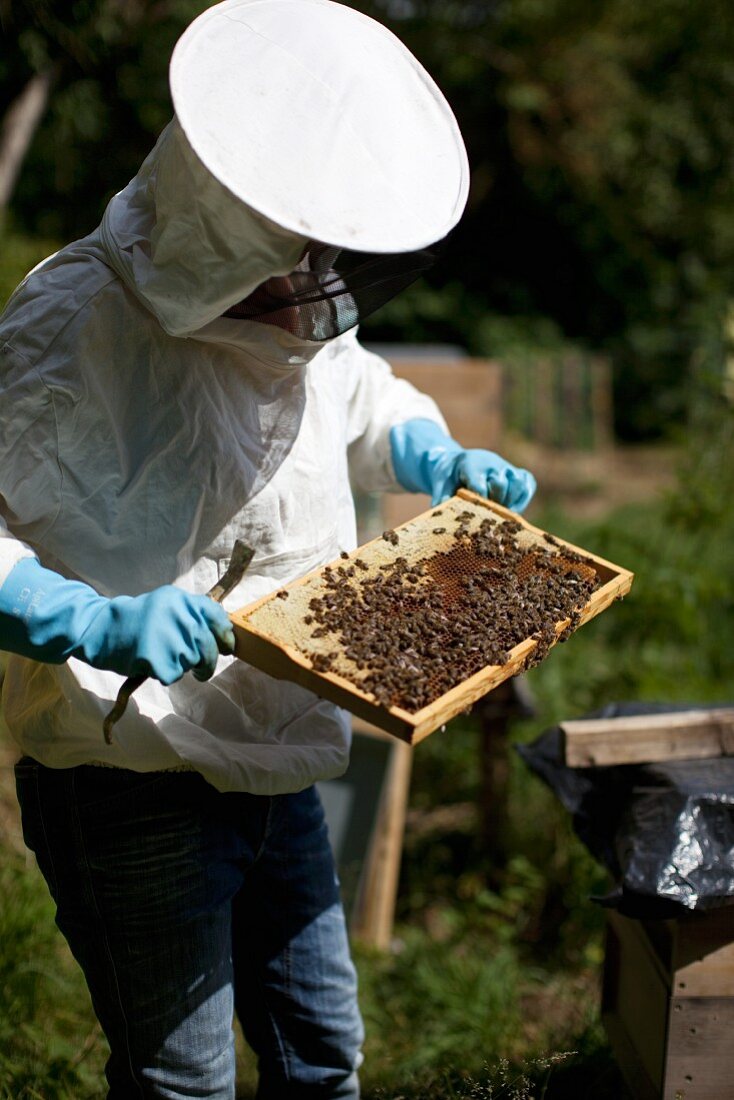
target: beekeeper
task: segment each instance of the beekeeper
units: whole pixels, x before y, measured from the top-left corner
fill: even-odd
[[[274,680],[232,658],[233,636],[227,613],[204,594],[225,570],[236,538],[256,548],[256,559],[226,605],[239,607],[357,545],[351,486],[372,491],[406,488],[444,499],[462,483],[520,510],[533,493],[533,477],[488,451],[467,451],[450,439],[438,408],[356,341],[357,322],[426,270],[465,206],[468,182],[467,158],[454,117],[436,85],[401,43],[380,24],[332,0],[226,0],[201,14],[178,41],[169,70],[175,115],[135,178],[110,201],[99,229],[42,263],[15,292],[0,323],[0,534],[0,646],[10,652],[2,692],[5,722],[23,754],[16,771],[25,833],[57,904],[58,922],[82,967],[111,1049],[107,1072],[112,1097],[234,1097],[233,1010],[258,1056],[261,1100],[357,1097],[362,1029],[334,871],[314,781],[340,775],[348,760],[347,715],[299,687]],[[150,674],[106,745],[101,726],[126,674]]]

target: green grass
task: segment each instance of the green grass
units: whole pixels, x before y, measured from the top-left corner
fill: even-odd
[[[107,1051],[93,1013],[82,974],[65,947],[53,923],[54,907],[37,870],[8,847],[0,849],[0,1058],[0,1099],[10,1100],[91,1100],[102,1095],[102,1073]]]

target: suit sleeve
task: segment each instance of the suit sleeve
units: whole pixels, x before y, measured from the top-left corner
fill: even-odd
[[[391,458],[390,431],[395,425],[416,418],[433,420],[447,433],[447,426],[436,403],[405,380],[396,378],[388,362],[378,355],[365,349],[356,338],[356,332],[341,338],[345,343],[342,351],[348,371],[349,384],[348,405],[348,453],[350,480],[354,489],[370,492],[389,491],[404,491],[396,479]]]
[[[40,546],[44,531],[51,525],[60,505],[61,482],[57,446],[57,431],[53,397],[32,366],[6,343],[0,346],[0,586],[5,581],[17,562],[26,557],[36,556],[35,546]]]
[[[36,556],[34,550],[28,545],[10,534],[4,520],[0,516],[0,588],[18,561],[24,558]]]

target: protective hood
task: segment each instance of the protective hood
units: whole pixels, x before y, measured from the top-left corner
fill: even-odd
[[[109,263],[171,336],[217,337],[222,316],[261,322],[302,342],[323,342],[349,329],[431,266],[435,247],[459,220],[467,198],[469,174],[465,149],[452,111],[429,75],[397,38],[377,22],[333,0],[223,0],[196,19],[179,39],[170,64],[170,84],[176,115],[132,182],[110,202],[101,226],[101,238]],[[248,302],[253,292],[267,283],[267,289]],[[201,334],[215,322],[217,333]]]
[[[297,265],[307,239],[274,224],[239,200],[207,170],[191,148],[175,117],[165,130],[133,180],[109,202],[100,227],[101,240],[110,265],[171,336],[189,336],[209,324],[271,276],[288,274]]]
[[[364,253],[413,253],[445,238],[460,218],[468,195],[469,171],[463,141],[451,108],[428,73],[395,36],[381,24],[346,5],[328,0],[226,0],[205,10],[179,38],[170,64],[170,84],[175,113],[193,150],[210,172],[235,196],[274,223],[319,243]]]

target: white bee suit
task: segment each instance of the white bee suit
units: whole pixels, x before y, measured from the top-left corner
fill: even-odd
[[[305,342],[277,326],[220,316],[270,276],[292,272],[309,237],[246,204],[204,164],[175,118],[132,182],[110,202],[99,230],[60,251],[35,270],[13,294],[0,326],[0,585],[20,557],[35,552],[44,566],[88,583],[103,595],[137,594],[167,583],[205,593],[222,573],[237,537],[256,548],[256,556],[243,581],[225,600],[229,610],[243,605],[357,545],[351,484],[370,491],[397,488],[390,457],[389,430],[415,416],[444,422],[431,399],[393,377],[386,363],[360,346],[354,330],[327,342]],[[123,679],[72,658],[64,665],[44,664],[8,655],[1,697],[6,725],[22,752],[53,768],[100,761],[141,772],[183,766],[197,770],[218,789],[270,794],[294,791],[343,771],[348,760],[348,723],[344,712],[295,685],[274,680],[233,658],[221,657],[214,677],[203,684],[189,675],[168,688],[150,679],[135,693],[108,747],[101,726]],[[298,0],[297,8],[340,8],[323,0]],[[251,3],[272,13],[281,0]],[[365,243],[377,215],[364,222]]]

